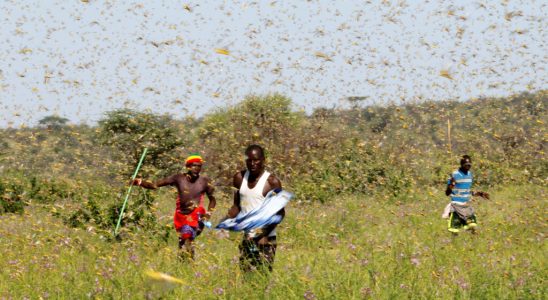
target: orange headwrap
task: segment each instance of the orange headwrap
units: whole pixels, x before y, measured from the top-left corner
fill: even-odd
[[[204,161],[200,155],[196,154],[193,154],[186,158],[185,162],[185,166],[187,166],[191,165],[191,164],[196,162],[201,163],[205,162]]]

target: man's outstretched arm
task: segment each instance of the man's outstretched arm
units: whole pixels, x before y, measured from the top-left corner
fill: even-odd
[[[490,200],[490,196],[489,193],[481,191],[472,191],[472,196],[476,196],[481,197],[488,200],[489,198]]]
[[[151,189],[153,190],[163,186],[170,185],[172,185],[175,181],[175,176],[177,175],[172,175],[174,176],[167,177],[159,180],[155,182],[151,182],[144,180],[141,179],[143,178],[138,178],[133,181],[133,185],[140,186],[147,189]]]

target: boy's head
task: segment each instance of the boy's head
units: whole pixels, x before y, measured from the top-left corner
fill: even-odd
[[[471,157],[468,155],[463,155],[460,161],[461,167],[464,171],[469,171],[471,168],[472,164]]]

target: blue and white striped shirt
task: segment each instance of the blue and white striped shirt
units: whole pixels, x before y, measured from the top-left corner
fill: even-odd
[[[453,172],[451,178],[448,179],[448,185],[450,185],[453,178],[456,183],[455,186],[452,190],[450,197],[452,202],[463,203],[467,203],[471,198],[471,188],[473,180],[472,172],[468,170],[467,174],[463,173],[460,169]]]

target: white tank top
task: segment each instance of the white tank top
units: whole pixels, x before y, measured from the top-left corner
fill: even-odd
[[[257,207],[261,205],[265,198],[263,195],[263,191],[268,178],[270,175],[270,173],[266,171],[262,174],[254,188],[250,189],[248,186],[249,171],[246,172],[243,178],[242,184],[239,190],[240,196],[240,205],[242,213],[247,213]]]
[[[248,183],[249,171],[246,171],[243,179],[242,184],[239,190],[240,198],[240,207],[242,213],[247,213],[252,210],[259,206],[264,202],[265,198],[263,195],[264,188],[267,181],[270,175],[269,171],[264,171],[254,188],[252,189],[249,188]],[[276,233],[274,229],[268,236],[275,236]]]

